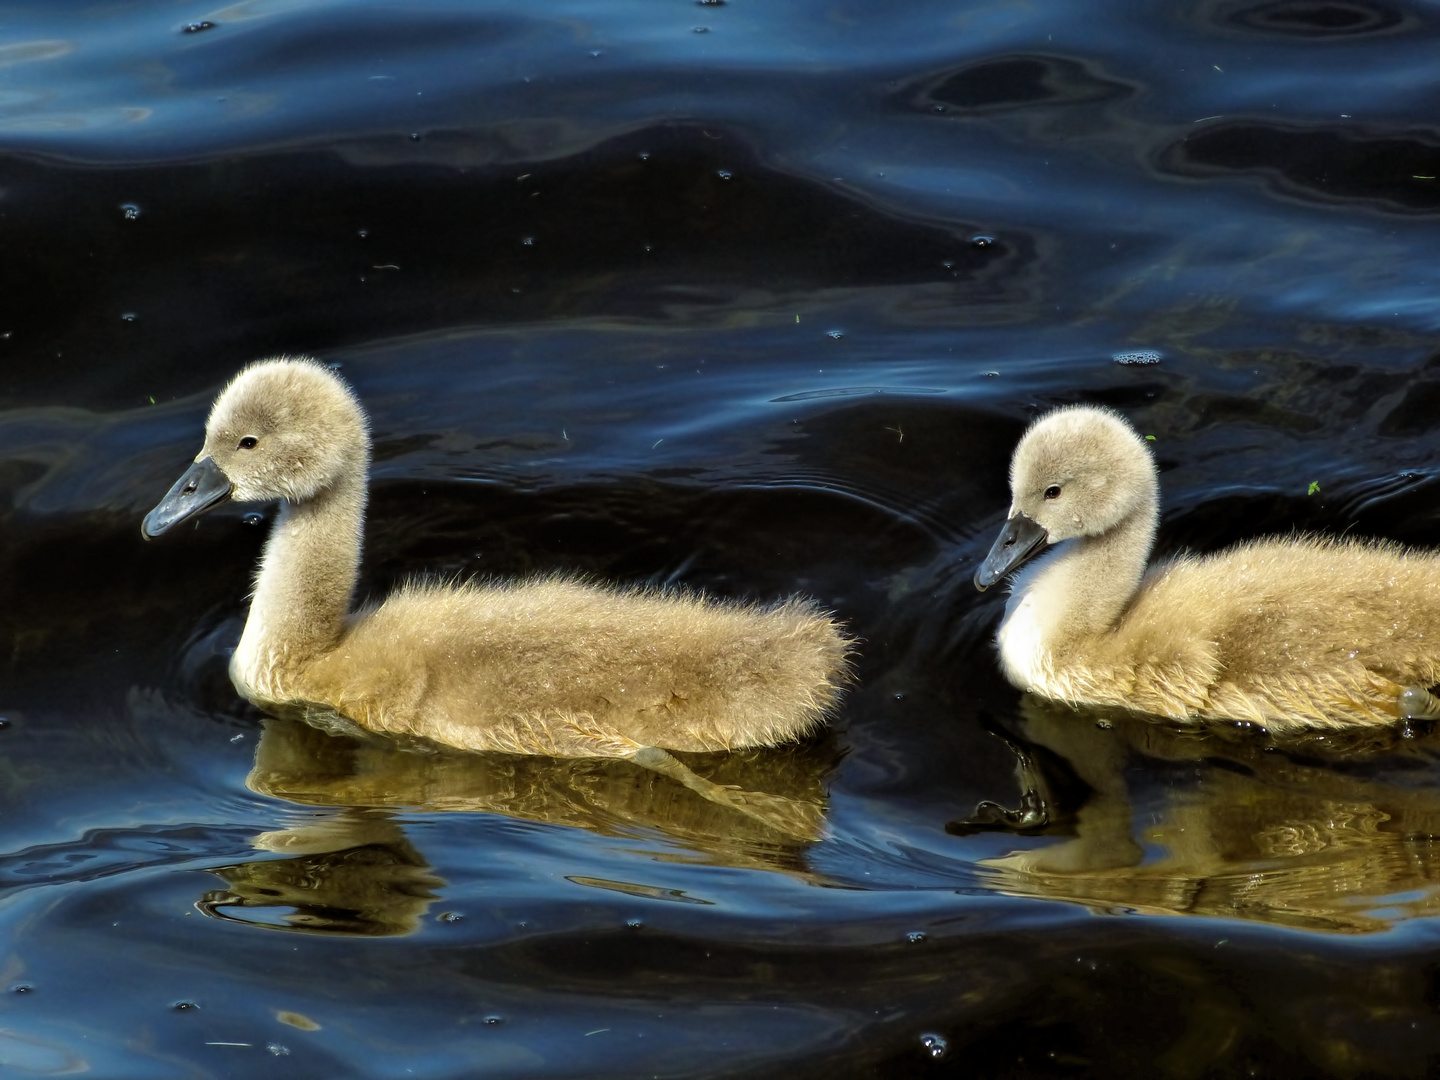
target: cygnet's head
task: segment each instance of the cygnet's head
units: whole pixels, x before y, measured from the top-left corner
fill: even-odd
[[[194,463],[145,519],[141,532],[148,537],[158,536],[173,525],[233,497],[240,501],[266,501],[279,498],[294,503],[309,500],[347,477],[364,476],[368,465],[369,441],[365,415],[351,391],[333,371],[312,359],[278,358],[254,364],[238,374],[216,399],[207,422],[205,443]]]
[[[1033,423],[1018,444],[1011,462],[1010,477],[1012,497],[1009,519],[974,579],[977,588],[984,590],[1052,543],[1104,534],[1139,513],[1147,514],[1152,522],[1159,502],[1154,460],[1145,442],[1125,419],[1110,410],[1091,406],[1073,406],[1055,410]]]

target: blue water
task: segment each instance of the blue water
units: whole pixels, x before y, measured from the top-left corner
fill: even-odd
[[[1434,980],[1440,895],[1440,740],[1426,730],[1278,743],[1253,730],[1184,735],[1140,720],[1051,711],[1004,684],[988,643],[1002,600],[969,584],[1007,505],[1005,463],[1028,418],[1054,403],[1115,405],[1154,439],[1165,495],[1164,552],[1301,528],[1439,543],[1440,147],[1436,5],[1345,0],[1185,3],[574,3],[153,2],[0,4],[0,715],[0,1072],[114,1077],[1285,1076],[1429,1075],[1440,1052]],[[364,745],[267,718],[237,701],[224,674],[269,511],[230,506],[158,543],[142,543],[137,523],[194,455],[213,394],[246,361],[283,351],[337,363],[370,412],[377,454],[362,592],[379,596],[408,573],[515,575],[564,569],[758,600],[802,591],[838,611],[861,640],[857,683],[822,740],[783,752],[694,759],[697,772],[824,811],[818,841],[768,829],[625,763],[457,759]],[[1050,823],[1022,832],[964,826],[984,799],[1016,808],[1024,789],[1044,794]]]

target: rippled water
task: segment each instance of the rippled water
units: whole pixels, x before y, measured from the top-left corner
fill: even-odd
[[[1114,404],[1155,438],[1166,502],[1161,549],[1202,548],[1294,527],[1440,543],[1439,8],[1419,0],[1234,0],[1178,3],[501,3],[252,0],[156,3],[0,3],[0,926],[0,1066],[17,1075],[177,1076],[1421,1076],[1439,1061],[1440,736],[1423,731],[1275,743],[1250,730],[1181,734],[1141,721],[1052,710],[1005,686],[988,643],[1002,599],[968,583],[1007,504],[1005,462],[1035,411],[1071,400]],[[627,764],[406,754],[265,719],[236,700],[223,671],[265,527],[243,506],[220,511],[161,543],[142,544],[137,524],[194,453],[212,394],[244,362],[279,351],[337,362],[372,414],[377,461],[363,590],[377,596],[409,572],[512,575],[563,568],[757,599],[803,591],[837,610],[862,640],[858,682],[825,738],[793,750],[694,759],[703,775],[782,796],[822,823],[817,831],[772,829]],[[1047,800],[1050,824],[1027,832],[965,824],[982,801],[1018,808],[1025,791]]]

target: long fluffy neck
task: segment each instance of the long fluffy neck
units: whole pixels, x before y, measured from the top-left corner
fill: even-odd
[[[1102,535],[1067,541],[1017,577],[998,636],[1003,666],[1011,680],[1022,687],[1042,688],[1072,650],[1085,651],[1087,639],[1113,628],[1141,582],[1153,543],[1158,515],[1158,500],[1142,507]]]
[[[231,678],[246,697],[284,701],[284,677],[297,666],[334,647],[344,632],[357,576],[362,547],[367,481],[364,468],[302,503],[284,503],[267,540],[245,629],[231,664]]]

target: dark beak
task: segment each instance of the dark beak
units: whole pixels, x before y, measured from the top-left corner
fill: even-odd
[[[147,514],[142,523],[142,535],[147,539],[157,537],[179,522],[208,510],[229,498],[232,490],[232,484],[211,457],[207,456],[192,465],[176,482],[158,505]]]
[[[974,577],[974,583],[977,590],[984,591],[1029,560],[1043,548],[1049,538],[1046,530],[1035,521],[1022,512],[1018,512],[1006,522],[994,544]]]

